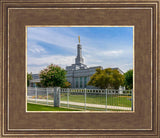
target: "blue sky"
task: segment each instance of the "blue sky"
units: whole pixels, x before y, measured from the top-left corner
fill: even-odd
[[[38,73],[48,65],[52,63],[60,66],[63,68],[70,65],[75,63],[75,58],[77,53],[78,36],[80,36],[82,48],[82,56],[83,54],[85,64],[90,67],[95,66],[102,66],[103,68],[114,67],[119,67],[122,71],[126,72],[128,70],[133,68],[133,27],[27,27],[27,72]]]

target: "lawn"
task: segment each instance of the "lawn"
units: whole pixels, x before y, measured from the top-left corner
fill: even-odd
[[[27,103],[27,111],[80,111],[78,110],[64,108],[55,107],[42,105],[35,104]]]
[[[131,107],[131,101],[128,99],[131,99],[131,96],[123,95],[124,96],[112,95],[108,95],[107,98],[107,105],[118,106],[127,107]],[[86,103],[97,104],[99,104],[106,105],[106,96],[104,95],[87,95],[86,98]],[[69,95],[69,101],[72,102],[77,102],[84,103],[85,99],[84,95]],[[66,94],[62,94],[61,97],[61,101],[67,101],[67,96]]]
[[[130,98],[131,100],[131,96],[123,95],[108,95],[107,98],[107,105],[118,106],[127,107],[131,107],[131,103],[132,105]],[[106,96],[104,95],[87,95],[86,98],[86,103],[97,104],[106,105]],[[69,101],[72,102],[77,102],[84,103],[85,101],[85,96],[83,95],[78,95],[70,94],[69,97]],[[67,94],[63,93],[62,95],[61,93],[61,101],[67,101]],[[54,98],[49,97],[48,100],[53,100]],[[45,98],[41,96],[40,98],[38,97],[40,99],[45,99]],[[46,102],[44,101],[43,103],[46,104],[47,100]],[[42,103],[43,102],[41,101],[38,103]]]
[[[84,107],[81,107],[83,109],[78,110],[76,109],[72,109],[62,108],[50,106],[41,105],[37,104],[27,103],[27,111],[84,111]],[[89,111],[106,111],[102,108],[99,108],[87,107],[86,110]],[[111,109],[106,110],[109,111],[124,111],[126,110]],[[79,107],[81,106],[76,107],[75,105],[72,105],[72,108],[81,108]],[[65,106],[67,105],[63,105],[61,106]]]

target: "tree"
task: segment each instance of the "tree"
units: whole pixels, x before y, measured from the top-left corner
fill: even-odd
[[[124,82],[124,76],[121,74],[120,73],[118,70],[112,70],[111,68],[107,68],[103,70],[98,68],[97,70],[96,68],[96,73],[92,75],[92,76],[89,82],[88,81],[88,85],[90,85],[101,88],[101,89],[112,88],[118,89],[120,87],[118,86],[123,86]]]
[[[33,79],[32,77],[32,73],[29,74],[27,71],[27,86],[29,86],[29,81]]]
[[[133,69],[129,70],[124,74],[125,77],[124,84],[127,90],[128,89],[132,89],[133,87]]]
[[[63,89],[64,88],[70,88],[71,87],[71,83],[67,81],[64,83]]]
[[[41,82],[42,86],[47,87],[61,87],[65,86],[66,78],[66,71],[57,65],[56,65],[50,64],[52,65],[47,66],[45,69],[41,70],[40,74]]]

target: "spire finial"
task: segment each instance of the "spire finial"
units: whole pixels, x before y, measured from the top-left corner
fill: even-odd
[[[80,36],[78,36],[79,42],[80,44]]]

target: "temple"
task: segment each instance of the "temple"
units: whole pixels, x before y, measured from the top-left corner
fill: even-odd
[[[71,88],[93,88],[93,86],[88,86],[87,84],[90,79],[91,76],[95,73],[97,68],[101,68],[102,70],[102,66],[88,67],[84,64],[84,60],[82,56],[82,45],[80,43],[80,36],[79,39],[79,44],[77,44],[77,55],[75,59],[75,64],[70,65],[72,66],[68,66],[66,67],[67,75],[66,73],[67,81],[71,83]]]

